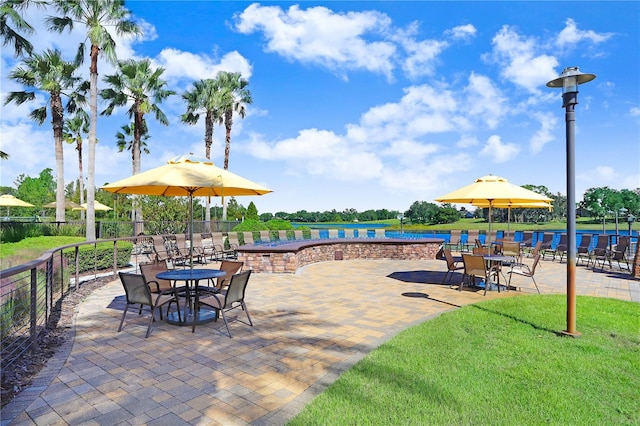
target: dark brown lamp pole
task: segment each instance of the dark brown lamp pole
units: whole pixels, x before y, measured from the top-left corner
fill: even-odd
[[[546,86],[552,88],[563,88],[563,108],[565,108],[566,134],[566,167],[567,205],[567,241],[568,245],[567,256],[567,327],[563,334],[574,337],[579,337],[581,333],[576,330],[576,305],[575,282],[576,256],[576,225],[575,180],[575,134],[574,130],[575,120],[574,108],[577,103],[578,85],[589,82],[597,77],[593,74],[582,74],[577,67],[566,67],[561,76],[548,82]]]

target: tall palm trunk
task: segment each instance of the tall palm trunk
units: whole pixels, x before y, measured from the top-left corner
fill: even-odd
[[[133,108],[135,109],[132,148],[133,170],[134,175],[140,173],[141,163],[141,141],[144,125],[144,117],[143,113],[139,112],[139,108]],[[142,222],[143,220],[141,207],[138,201],[138,197],[134,196],[133,199],[132,214],[134,222]]]
[[[56,222],[65,222],[65,208],[64,204],[65,200],[64,162],[63,151],[63,126],[64,122],[62,101],[59,93],[51,93],[50,103],[52,118],[52,124],[54,139],[56,167]]]
[[[225,170],[228,170],[228,166],[230,153],[231,137],[231,130],[233,122],[233,110],[230,108],[225,111],[225,127],[226,131],[225,144],[224,167]],[[223,220],[227,220],[227,204],[223,197],[222,201],[223,207],[223,211],[222,216]]]
[[[97,111],[97,100],[98,72],[97,65],[99,49],[97,45],[92,44],[90,58],[91,58],[90,71],[90,127],[88,143],[88,167],[87,200],[86,241],[96,241],[95,222],[95,210],[94,206],[95,198],[95,161],[96,147],[97,125],[98,112]]]
[[[80,204],[84,204],[84,183],[83,170],[82,147],[82,137],[79,135],[76,142],[76,149],[78,153],[79,182]],[[85,214],[84,210],[80,210],[80,214],[81,220],[85,220]]]
[[[205,155],[207,159],[210,159],[211,148],[213,141],[213,132],[214,122],[213,115],[212,111],[208,110],[206,114],[205,121]],[[210,197],[205,197],[205,231],[209,232],[210,230],[211,213],[210,212]]]

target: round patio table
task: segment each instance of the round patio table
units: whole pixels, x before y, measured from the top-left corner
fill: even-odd
[[[199,301],[200,290],[199,285],[199,280],[207,280],[225,276],[227,272],[217,269],[206,269],[200,268],[196,269],[179,269],[162,272],[155,276],[160,279],[173,281],[175,290],[177,281],[185,281],[186,285],[186,299],[184,308],[178,304],[179,316],[177,311],[173,312],[167,314],[167,323],[182,326],[193,326],[192,332],[195,331],[195,325],[206,323],[217,319],[217,311],[212,308],[200,306]]]

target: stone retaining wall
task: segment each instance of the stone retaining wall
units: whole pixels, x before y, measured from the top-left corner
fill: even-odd
[[[238,260],[244,262],[244,267],[260,273],[295,273],[298,268],[314,263],[326,261],[336,261],[356,259],[399,259],[408,260],[435,259],[438,250],[443,241],[442,239],[407,240],[359,240],[355,239],[331,242],[319,241],[315,244],[310,240],[301,246],[291,245],[290,251],[284,246],[269,247],[269,246],[260,247],[250,246],[238,248]]]

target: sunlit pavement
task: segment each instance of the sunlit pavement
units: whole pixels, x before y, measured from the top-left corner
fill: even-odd
[[[75,337],[57,353],[33,384],[2,410],[2,424],[39,425],[67,424],[124,425],[146,424],[151,425],[281,425],[295,416],[301,408],[365,355],[402,330],[460,306],[492,298],[536,294],[530,278],[514,277],[512,285],[522,285],[522,291],[499,292],[464,288],[461,292],[441,284],[447,267],[444,261],[351,260],[319,263],[305,267],[297,274],[253,274],[249,282],[246,300],[254,326],[245,325],[246,317],[240,309],[230,312],[232,338],[227,337],[223,320],[198,326],[192,335],[190,327],[178,327],[159,320],[153,324],[150,338],[144,339],[149,316],[128,313],[123,332],[116,332],[124,305],[124,290],[117,280],[95,291],[80,305],[75,324]],[[629,273],[607,268],[602,272],[578,266],[576,270],[576,291],[578,295],[600,296],[640,302],[640,281],[632,279]],[[542,261],[535,276],[542,294],[566,293],[566,263]],[[451,281],[457,285],[463,275],[456,273]]]

